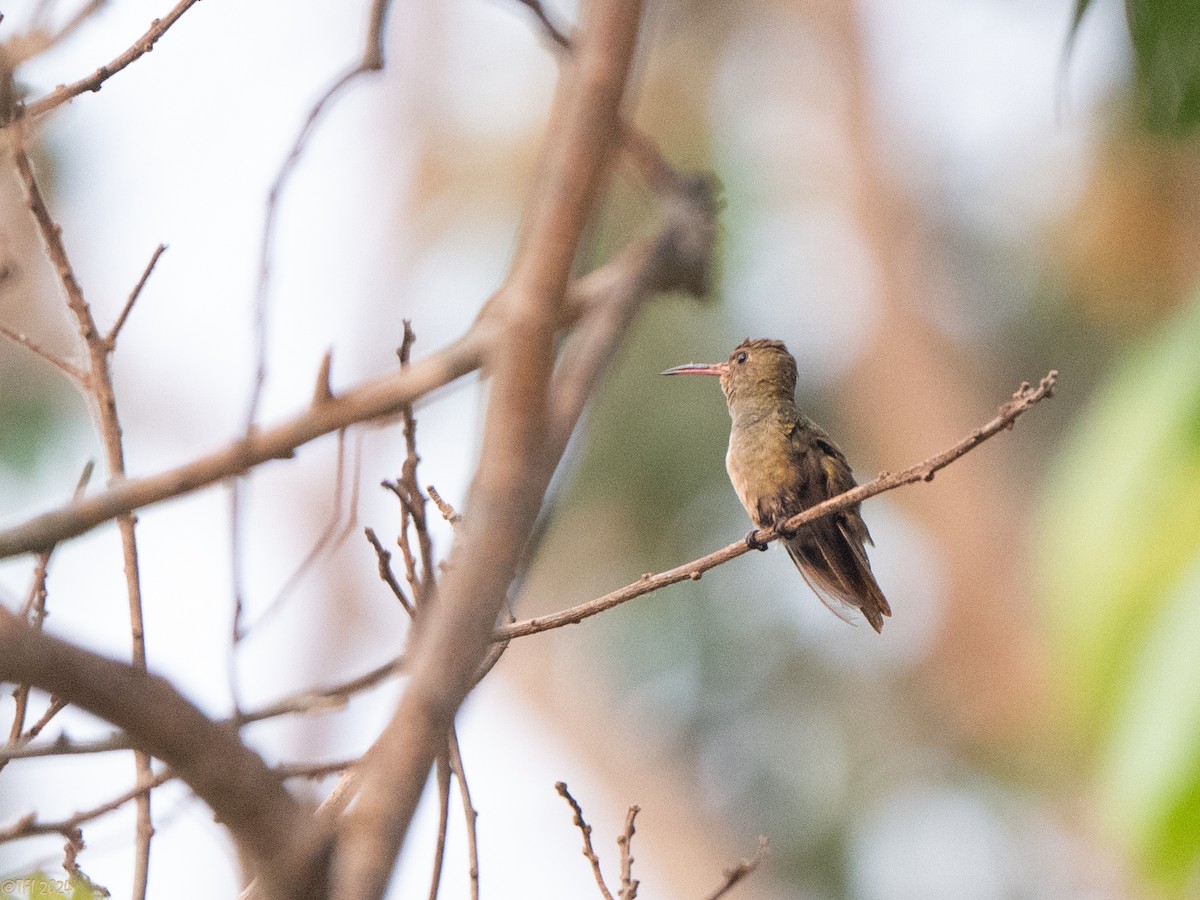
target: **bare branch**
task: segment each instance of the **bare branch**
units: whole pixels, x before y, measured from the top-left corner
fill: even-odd
[[[434,759],[442,749],[455,713],[473,684],[551,476],[560,456],[544,447],[553,341],[579,240],[607,172],[620,105],[636,41],[641,11],[639,0],[601,0],[588,6],[588,19],[571,66],[565,68],[551,116],[541,178],[527,207],[510,277],[492,302],[501,321],[503,348],[487,357],[492,383],[480,464],[468,494],[467,509],[436,599],[417,631],[411,653],[411,678],[396,713],[360,764],[361,791],[338,828],[332,884],[337,898],[382,896]]]
[[[345,499],[347,479],[346,472],[346,431],[340,431],[337,436],[337,454],[334,479],[334,491],[329,503],[330,512],[328,520],[306,555],[290,574],[275,596],[252,622],[238,629],[239,638],[245,637],[281,610],[296,588],[308,573],[323,556],[341,546],[355,526],[353,509],[347,509]]]
[[[391,0],[373,0],[363,54],[360,62],[336,78],[312,106],[287,156],[281,165],[269,191],[260,247],[259,272],[255,298],[255,340],[256,370],[245,420],[245,430],[248,435],[253,428],[267,375],[266,367],[271,259],[279,207],[282,195],[307,146],[308,142],[324,112],[347,87],[364,75],[382,70],[384,66],[384,27]]]
[[[83,533],[100,524],[137,509],[217,483],[246,472],[270,460],[288,458],[303,444],[352,425],[395,414],[405,404],[477,368],[480,362],[486,327],[474,329],[443,351],[415,363],[407,370],[367,381],[274,427],[261,429],[213,453],[176,468],[146,478],[123,480],[103,491],[0,532],[0,559],[38,550]]]
[[[361,65],[364,70],[373,71],[383,70],[385,64],[384,41],[384,30],[387,14],[391,4],[391,0],[373,0],[368,21],[368,32]]]
[[[377,558],[379,576],[388,586],[411,618],[415,612],[415,607],[405,594],[391,567],[391,553],[385,548],[372,528],[366,526],[365,533],[367,538],[374,548]]]
[[[53,548],[39,553],[35,565],[32,583],[19,615],[21,620],[29,622],[35,629],[41,630],[46,614],[45,605],[48,594],[46,586],[49,562],[53,552]],[[31,686],[27,684],[18,684],[12,693],[15,708],[8,741],[8,749],[21,747],[34,739],[46,722],[38,722],[37,731],[24,732]],[[8,759],[0,759],[0,770],[7,764]]]
[[[426,486],[426,491],[445,520],[452,526],[456,526],[462,521],[462,517],[449,502],[445,501],[435,487],[431,484]]]
[[[619,894],[619,900],[636,900],[639,884],[637,880],[632,878],[632,866],[634,860],[632,854],[632,839],[635,833],[635,821],[641,807],[635,805],[631,805],[628,809],[623,833],[617,839],[620,855],[621,883]]]
[[[29,628],[0,608],[0,680],[28,683],[61,697],[125,730],[143,751],[166,762],[214,812],[258,867],[274,898],[300,896],[320,881],[318,839],[308,816],[257,754],[241,743],[234,731],[210,720],[164,680]]]
[[[416,442],[416,419],[411,402],[402,409],[403,430],[406,446],[406,456],[402,468],[400,483],[403,487],[401,498],[404,503],[402,514],[403,524],[406,516],[411,517],[417,539],[421,562],[421,572],[418,580],[411,564],[412,555],[408,545],[406,524],[402,525],[401,546],[405,550],[406,564],[410,565],[409,580],[414,592],[414,600],[418,605],[423,602],[425,594],[432,591],[435,580],[432,545],[426,518],[426,496],[422,493],[417,477],[417,468],[420,462]],[[411,350],[416,338],[409,319],[403,322],[404,333],[398,356],[402,368],[407,368],[410,363]]]
[[[869,498],[905,485],[932,480],[934,474],[994,435],[1011,428],[1021,414],[1043,399],[1051,396],[1058,372],[1051,370],[1035,388],[1023,383],[1011,400],[1002,405],[994,418],[949,449],[896,474],[883,473],[874,480],[808,509],[783,523],[785,530],[792,531],[815,520],[856,505]],[[636,582],[564,611],[496,628],[494,640],[505,641],[573,624],[636,598],[686,580],[698,580],[704,573],[750,551],[744,539],[688,563],[657,574],[647,573]],[[770,528],[754,532],[756,540],[764,542],[775,540],[779,534]]]
[[[217,724],[239,727],[256,722],[291,714],[305,714],[320,710],[340,709],[355,695],[404,672],[405,656],[399,656],[360,675],[329,687],[304,690],[253,710],[241,712]],[[47,744],[0,748],[0,764],[9,760],[53,756],[84,755],[133,749],[136,745],[134,739],[125,734],[116,734],[104,739],[86,742],[73,742],[63,737]]]
[[[614,900],[605,882],[601,871],[599,859],[593,848],[591,838],[592,828],[584,819],[582,810],[580,805],[570,793],[565,782],[557,782],[555,786],[558,793],[566,800],[573,810],[573,823],[581,832],[583,843],[583,854],[589,862],[600,893],[607,900]]]
[[[146,781],[142,781],[127,791],[112,800],[91,809],[76,813],[65,819],[52,822],[39,822],[34,813],[24,816],[9,828],[0,830],[0,844],[38,835],[57,834],[66,834],[76,829],[81,825],[114,811],[154,789],[177,777],[169,767]]]
[[[110,354],[115,347],[116,341],[131,311],[134,304],[139,297],[160,258],[167,248],[166,244],[159,244],[126,302],[104,341]]]
[[[0,323],[0,333],[14,342],[24,347],[32,353],[60,370],[76,383],[81,382],[85,376],[82,371],[64,360],[44,349],[25,334],[16,330],[5,324]]]
[[[708,896],[705,900],[718,900],[729,892],[736,885],[755,870],[769,856],[769,844],[766,838],[759,836],[759,846],[754,857],[743,860],[735,866],[724,872],[725,879],[721,886],[713,893]]]
[[[89,366],[80,385],[90,396],[110,478],[123,478],[126,470],[122,434],[111,373],[110,360],[117,332],[163,249],[155,254],[122,312],[117,324],[107,338],[100,334],[92,311],[85,299],[62,240],[61,228],[53,221],[25,149],[14,141],[13,157],[26,191],[27,200],[48,255],[55,268],[64,291],[67,308],[75,319],[77,331],[88,356]],[[118,518],[128,601],[132,663],[135,670],[146,671],[146,650],[135,520],[131,513]],[[132,898],[144,900],[148,885],[150,844],[153,834],[150,805],[150,793],[146,792],[137,798],[135,870]],[[135,762],[139,780],[148,780],[152,774],[149,755],[135,749]]]
[[[517,0],[520,4],[528,8],[533,14],[541,26],[545,35],[561,49],[570,49],[571,42],[564,32],[551,21],[540,0]]]
[[[303,714],[318,710],[329,710],[343,708],[351,697],[403,672],[406,658],[401,655],[360,675],[329,687],[305,690],[254,710],[241,712],[227,721],[239,727],[248,724],[290,714]]]
[[[396,415],[404,406],[478,368],[498,329],[495,299],[485,307],[469,330],[451,345],[399,371],[364,382],[318,404],[273,427],[261,429],[213,453],[166,472],[120,482],[95,495],[38,516],[0,532],[0,558],[38,550],[87,531],[122,514],[212,485],[243,473],[269,460],[289,458],[304,443],[355,424]],[[631,244],[610,262],[573,284],[557,322],[562,328],[608,304],[622,301],[631,285],[638,286],[637,299],[643,301],[652,291],[677,290],[698,292],[707,281],[707,260],[700,267],[690,251],[715,229],[711,216],[684,226],[680,211],[690,208],[699,214],[705,204],[676,204],[657,238]],[[620,324],[626,317],[611,314],[604,320]],[[561,416],[574,405],[566,400],[560,402]]]
[[[622,149],[645,181],[652,189],[661,191],[671,184],[679,174],[663,157],[656,144],[637,128],[624,119],[619,124]],[[517,0],[518,3],[528,8],[533,14],[541,27],[543,34],[548,37],[558,51],[568,54],[574,51],[571,38],[551,20],[541,0]]]
[[[479,900],[480,892],[480,877],[477,826],[478,814],[472,803],[461,752],[461,748],[456,729],[452,727],[449,739],[448,758],[450,769],[458,783],[467,835],[468,867],[471,900]]]
[[[436,900],[439,893],[444,861],[449,819],[449,800],[451,773],[446,753],[437,758],[435,766],[435,778],[438,792],[439,814],[433,869],[430,886],[429,900]]]
[[[89,76],[67,85],[61,85],[49,94],[26,106],[24,112],[28,117],[37,118],[79,95],[91,91],[98,91],[108,79],[153,49],[157,41],[199,0],[182,0],[162,18],[154,20],[148,30],[132,46],[106,65],[101,67]]]

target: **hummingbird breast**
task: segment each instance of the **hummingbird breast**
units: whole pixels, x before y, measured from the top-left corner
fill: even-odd
[[[799,470],[805,461],[796,459],[795,434],[797,422],[777,413],[770,413],[756,420],[735,422],[731,431],[726,460],[726,468],[732,484],[746,512],[757,527],[770,527],[777,521],[802,509],[803,504],[797,494],[802,492],[803,473]]]

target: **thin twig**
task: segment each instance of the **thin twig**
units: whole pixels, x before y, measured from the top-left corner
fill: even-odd
[[[632,853],[632,839],[635,833],[635,821],[640,809],[638,805],[633,805],[628,808],[623,832],[617,839],[620,855],[621,885],[619,893],[619,900],[636,900],[639,885],[639,881],[632,878],[632,868],[634,860]]]
[[[42,629],[47,613],[46,607],[48,596],[47,581],[49,563],[55,548],[51,547],[37,554],[32,581],[27,597],[18,614],[19,618],[38,631]],[[22,747],[36,738],[54,716],[66,705],[53,698],[45,713],[27,733],[24,729],[30,693],[30,684],[24,683],[17,686],[13,693],[15,708],[8,744],[10,749]],[[88,461],[84,466],[77,481],[74,494],[76,498],[82,495],[90,480],[94,470],[94,461]],[[0,770],[7,764],[8,759],[0,759]]]
[[[708,896],[705,900],[718,900],[729,892],[736,885],[754,871],[769,856],[769,843],[765,837],[759,836],[759,846],[754,857],[743,860],[733,867],[724,871],[724,882],[716,891]]]
[[[34,118],[41,116],[77,96],[86,92],[99,90],[108,79],[153,49],[156,43],[184,13],[199,0],[182,0],[163,17],[152,22],[150,27],[132,46],[106,65],[102,66],[90,75],[70,84],[59,86],[49,94],[26,106],[24,111],[27,116]]]
[[[353,514],[346,510],[345,496],[347,479],[345,462],[346,448],[346,431],[340,431],[337,436],[337,454],[335,466],[334,492],[330,502],[330,516],[308,552],[288,577],[276,595],[261,613],[251,622],[243,627],[240,633],[242,639],[280,611],[302,580],[322,557],[338,548],[346,540],[354,525]]]
[[[390,564],[391,560],[391,553],[384,546],[372,528],[368,526],[364,530],[367,538],[374,548],[378,563],[379,576],[388,586],[411,618],[416,610],[396,578]]]
[[[288,154],[279,169],[269,191],[260,247],[259,271],[255,297],[255,375],[245,420],[245,431],[248,436],[254,425],[267,376],[266,365],[269,311],[269,293],[271,270],[271,258],[281,198],[324,112],[336,97],[360,77],[384,69],[384,29],[391,0],[374,0],[370,12],[367,37],[360,62],[335,79],[311,107]]]
[[[110,801],[88,810],[76,813],[65,819],[52,822],[39,822],[34,814],[28,814],[9,827],[0,831],[0,844],[38,835],[55,834],[64,834],[86,823],[118,809],[127,803],[177,777],[171,769],[165,769],[146,781],[141,782]]]
[[[311,108],[269,191],[260,247],[259,272],[254,304],[255,374],[244,420],[244,442],[249,445],[256,437],[258,410],[267,377],[267,355],[271,258],[281,197],[323,112],[337,95],[360,76],[383,68],[383,30],[391,0],[373,0],[365,47],[361,61],[333,82]],[[236,675],[236,650],[245,633],[242,623],[246,608],[243,586],[241,556],[242,495],[244,487],[240,479],[235,479],[230,492],[231,552],[233,591],[233,620],[229,680],[235,706],[240,703]],[[332,397],[327,389],[329,354],[324,365],[326,392],[317,394],[312,405],[314,410],[333,406]],[[241,471],[249,471],[253,466],[246,466]]]
[[[111,370],[112,341],[101,335],[74,271],[63,242],[61,228],[53,221],[25,148],[14,141],[13,157],[26,192],[27,202],[50,260],[54,266],[64,292],[67,309],[75,319],[77,331],[88,357],[88,368],[80,385],[90,396],[110,478],[123,479],[126,474],[123,440]],[[118,517],[117,522],[121,543],[128,602],[132,667],[143,674],[147,668],[146,647],[135,519],[131,513]],[[134,881],[132,892],[133,900],[144,900],[148,887],[150,845],[154,831],[151,817],[150,796],[148,792],[137,797],[137,815]],[[149,780],[152,776],[150,756],[139,749],[134,752],[138,780]],[[153,259],[126,305],[126,310],[131,306],[152,268]]]
[[[52,696],[50,702],[40,718],[28,729],[24,736],[24,740],[31,740],[36,739],[58,713],[68,705],[66,700],[61,698]]]
[[[438,795],[439,813],[438,824],[429,895],[429,900],[436,900],[439,892],[444,862],[449,820],[449,801],[451,773],[447,753],[438,757],[435,766],[435,775]]]
[[[40,346],[25,334],[16,330],[5,324],[0,323],[0,333],[14,342],[19,344],[35,355],[59,369],[73,381],[80,384],[85,376],[84,372]]]
[[[989,438],[1012,427],[1018,417],[1038,402],[1051,396],[1058,373],[1052,370],[1036,387],[1023,383],[1011,400],[1002,405],[993,419],[947,450],[896,474],[883,473],[874,480],[812,507],[786,521],[781,527],[791,531],[820,518],[854,506],[869,498],[905,485],[931,480],[936,472],[953,462]],[[706,572],[748,552],[750,548],[744,539],[685,564],[657,574],[647,573],[637,581],[595,599],[555,614],[533,618],[497,628],[493,640],[505,641],[573,624],[636,598],[687,580],[698,580]],[[775,540],[779,535],[774,529],[760,529],[754,533],[755,539],[765,543]]]
[[[456,526],[461,523],[462,517],[449,502],[444,499],[437,490],[434,485],[431,484],[426,486],[426,491],[445,520],[452,526]]]
[[[461,748],[456,728],[452,727],[449,735],[448,758],[450,768],[458,783],[467,835],[468,867],[471,900],[479,900],[480,892],[480,876],[477,827],[478,813],[473,805],[461,753]]]
[[[74,741],[62,734],[50,743],[0,748],[0,762],[7,762],[11,760],[62,756],[85,755],[130,750],[134,748],[134,741],[128,734],[118,733],[102,739],[87,741]]]
[[[139,280],[130,294],[125,304],[104,340],[110,353],[114,349],[118,337],[125,324],[134,305],[146,285],[160,258],[167,249],[167,245],[159,244],[153,253]]]
[[[432,546],[426,515],[426,496],[422,493],[417,477],[417,469],[420,461],[416,441],[416,421],[413,407],[411,403],[402,408],[403,431],[406,445],[406,455],[402,470],[401,482],[408,499],[405,511],[411,516],[417,538],[421,561],[420,583],[424,588],[418,593],[417,584],[413,584],[414,598],[419,605],[425,599],[424,594],[432,589],[435,580]],[[404,319],[402,344],[398,352],[401,368],[407,368],[410,364],[412,347],[416,339],[410,320]]]
[[[313,780],[319,780],[334,774],[345,773],[359,762],[358,757],[318,763],[281,764],[274,767],[273,772],[283,779],[303,778]]]
[[[563,30],[557,27],[549,17],[540,0],[517,0],[520,4],[528,8],[538,21],[547,37],[562,49],[569,50],[572,43]]]
[[[570,793],[565,782],[557,782],[555,786],[558,793],[566,800],[573,810],[573,823],[581,832],[583,843],[583,854],[590,864],[598,888],[605,900],[615,900],[606,885],[601,871],[599,859],[593,848],[591,837],[592,827],[586,822],[580,805]]]
[[[32,583],[25,602],[20,612],[20,617],[37,629],[41,629],[45,615],[45,602],[48,595],[46,585],[48,574],[48,565],[53,549],[39,553],[36,561]],[[13,692],[15,708],[7,746],[11,748],[23,746],[35,736],[24,733],[30,690],[29,684],[18,684]],[[5,766],[8,760],[0,760],[0,770]]]
[[[108,0],[87,0],[59,29],[50,39],[45,50],[65,40],[92,16],[108,3]]]

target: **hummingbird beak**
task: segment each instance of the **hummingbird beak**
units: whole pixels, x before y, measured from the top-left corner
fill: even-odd
[[[697,364],[693,363],[673,367],[662,372],[661,375],[699,375],[724,376],[728,371],[728,363],[714,364]]]

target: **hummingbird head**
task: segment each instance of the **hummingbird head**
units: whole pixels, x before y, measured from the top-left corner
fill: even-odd
[[[690,374],[718,376],[731,412],[737,407],[767,406],[794,399],[797,377],[797,367],[794,359],[781,341],[765,339],[746,339],[736,347],[726,362],[718,364],[689,364],[674,367],[663,372],[664,375]]]

